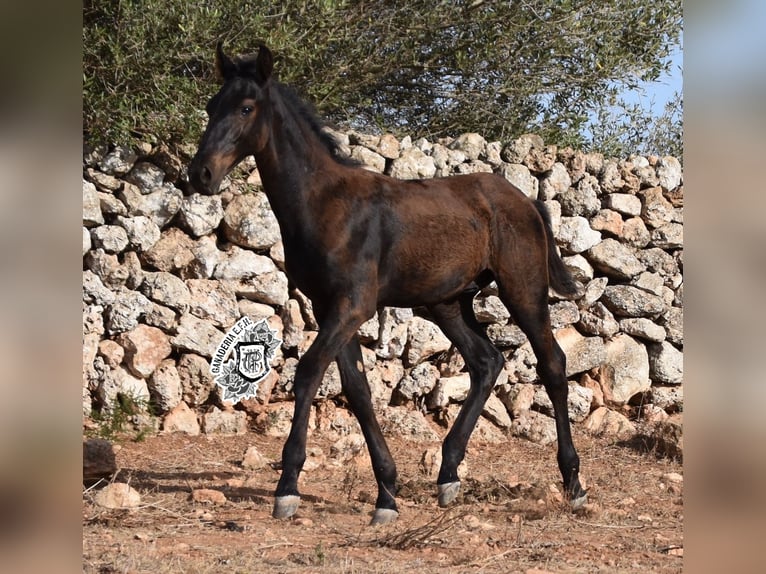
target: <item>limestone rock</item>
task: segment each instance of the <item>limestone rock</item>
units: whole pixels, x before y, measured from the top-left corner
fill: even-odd
[[[195,412],[191,410],[185,402],[180,402],[163,418],[163,431],[167,433],[173,433],[178,432],[193,436],[200,435],[200,426]]]
[[[159,329],[145,325],[140,325],[128,332],[122,334],[119,338],[119,342],[125,351],[125,361],[132,374],[142,378],[148,378],[162,361],[170,355],[172,349],[167,336]]]
[[[628,439],[635,435],[636,430],[635,426],[623,415],[606,407],[601,407],[592,412],[588,418],[584,421],[583,426],[586,430],[597,436],[613,436],[620,439]]]
[[[141,497],[137,490],[125,483],[115,482],[109,484],[97,492],[94,498],[94,502],[99,506],[110,509],[127,509],[139,507],[141,503]]]
[[[179,222],[192,236],[197,237],[209,234],[217,228],[224,216],[223,206],[219,195],[206,196],[196,193],[183,199],[179,213]]]
[[[628,335],[624,334],[619,334],[606,343],[606,357],[601,370],[602,378],[601,383],[604,390],[605,399],[616,404],[626,404],[636,393],[645,392],[650,388],[651,382],[649,376],[649,361],[646,347]]]
[[[223,227],[226,237],[234,243],[242,247],[257,249],[263,249],[268,248],[280,240],[280,232],[278,223],[272,211],[266,195],[261,192],[243,194],[235,197],[226,207],[223,222]]]

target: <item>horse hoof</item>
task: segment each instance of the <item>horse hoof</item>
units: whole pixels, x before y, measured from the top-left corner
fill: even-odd
[[[460,489],[460,480],[448,483],[440,484],[437,485],[438,489],[438,503],[440,507],[445,507],[452,503],[456,499]]]
[[[288,518],[295,514],[300,504],[300,497],[296,495],[288,495],[284,496],[279,496],[275,498],[275,501],[272,516],[278,519],[283,519]]]
[[[397,520],[399,512],[393,509],[383,508],[376,508],[369,526],[375,526],[392,523]]]
[[[582,495],[576,498],[571,499],[570,503],[572,510],[577,510],[583,507],[587,503],[588,499],[587,493],[583,493]]]

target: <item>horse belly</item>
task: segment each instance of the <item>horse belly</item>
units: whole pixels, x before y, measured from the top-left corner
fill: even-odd
[[[419,237],[407,246],[401,246],[386,257],[386,262],[379,274],[379,304],[391,306],[417,306],[434,304],[454,297],[467,288],[486,267],[487,257],[487,245],[485,241],[467,240],[452,242],[436,239],[429,242],[426,237]]]

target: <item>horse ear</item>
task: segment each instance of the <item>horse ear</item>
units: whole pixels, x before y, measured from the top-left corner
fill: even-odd
[[[259,51],[256,62],[257,80],[260,85],[265,84],[272,74],[273,66],[273,56],[270,50],[265,45],[261,45]]]
[[[232,60],[223,52],[222,43],[220,40],[216,46],[216,58],[215,62],[216,74],[219,80],[220,81],[224,81],[228,78],[233,75],[236,70],[236,66]]]

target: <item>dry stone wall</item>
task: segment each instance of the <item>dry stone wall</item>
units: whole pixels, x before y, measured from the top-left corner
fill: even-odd
[[[133,400],[132,423],[158,430],[197,433],[241,433],[252,427],[271,434],[285,434],[289,428],[293,379],[297,362],[317,334],[309,300],[287,282],[279,230],[251,158],[237,175],[225,180],[220,196],[184,195],[177,185],[186,163],[161,148],[137,150],[87,150],[83,165],[83,407],[85,418],[108,416],[126,396]],[[369,169],[401,178],[426,178],[478,172],[497,172],[530,196],[545,201],[552,216],[557,243],[567,265],[585,288],[576,301],[550,299],[555,336],[568,356],[569,418],[593,432],[629,436],[636,432],[636,421],[661,422],[683,409],[683,175],[677,158],[633,156],[622,161],[545,144],[538,136],[526,135],[504,145],[471,133],[437,142],[336,132],[347,153]],[[471,384],[462,359],[436,326],[409,309],[385,308],[361,327],[365,366],[382,427],[413,438],[434,438],[432,423],[452,421]],[[508,359],[477,431],[478,440],[503,440],[509,432],[544,444],[555,440],[551,404],[537,380],[534,354],[491,285],[475,298],[476,315]],[[242,316],[267,320],[283,341],[270,376],[260,387],[258,397],[234,406],[223,402],[208,365],[224,333]],[[326,374],[316,400],[312,429],[352,432],[356,425],[342,408],[338,370],[333,364]]]

